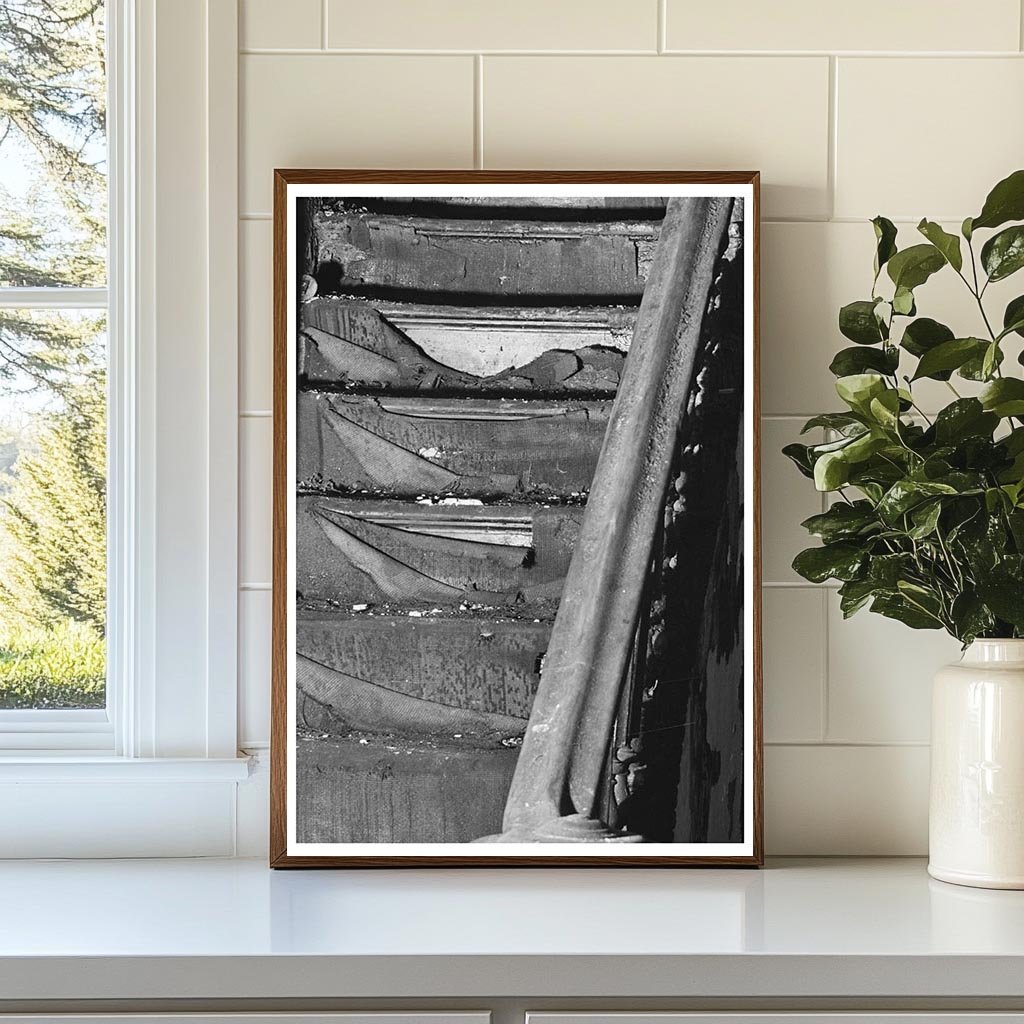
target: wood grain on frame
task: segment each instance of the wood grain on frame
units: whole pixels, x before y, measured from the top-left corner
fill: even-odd
[[[361,867],[434,866],[438,867],[561,866],[589,867],[622,866],[760,866],[763,862],[763,766],[761,598],[760,405],[759,311],[760,307],[760,211],[759,172],[746,171],[700,172],[478,171],[426,170],[419,171],[299,169],[278,169],[274,178],[274,259],[273,288],[274,356],[273,436],[272,647],[270,834],[269,860],[272,867]],[[702,184],[751,185],[753,189],[752,231],[753,235],[753,380],[745,383],[753,389],[753,593],[746,596],[753,602],[753,651],[744,654],[753,657],[753,716],[743,727],[751,732],[753,759],[753,854],[716,857],[614,854],[598,856],[410,856],[399,854],[383,856],[299,856],[287,854],[287,704],[287,503],[292,497],[287,472],[288,420],[287,339],[288,335],[287,270],[288,185],[395,184],[449,184],[609,184]]]

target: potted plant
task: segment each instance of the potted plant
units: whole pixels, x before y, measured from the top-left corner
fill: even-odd
[[[825,443],[788,445],[783,453],[832,500],[827,511],[802,523],[822,543],[798,553],[792,566],[803,578],[818,583],[835,578],[844,618],[866,608],[916,629],[943,629],[963,643],[961,661],[938,672],[933,689],[929,872],[942,880],[989,887],[1024,888],[1024,385],[1018,336],[1024,336],[1024,293],[1012,299],[998,315],[986,290],[1024,267],[1024,170],[1020,169],[993,187],[978,215],[965,219],[958,235],[925,218],[917,227],[921,240],[900,249],[895,224],[880,215],[872,221],[876,238],[872,295],[844,306],[839,313],[839,332],[853,344],[838,351],[830,365],[844,409],[812,417],[803,429],[825,428]],[[947,325],[918,313],[914,291],[939,272],[956,276],[973,298],[978,313],[975,325]],[[933,381],[948,391],[948,403],[932,417],[919,402],[922,381]]]

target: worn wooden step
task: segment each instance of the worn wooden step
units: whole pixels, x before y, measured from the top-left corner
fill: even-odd
[[[567,507],[470,507],[391,502],[349,501],[306,495],[296,500],[296,587],[304,600],[351,604],[374,603],[456,606],[465,603],[501,605],[557,601],[575,543],[583,509]]]
[[[576,351],[587,348],[627,353],[635,329],[637,309],[629,306],[591,306],[569,305],[553,307],[505,306],[455,306],[377,301],[376,305],[382,317],[402,331],[434,359],[483,378],[526,365],[551,349]]]
[[[518,303],[557,305],[567,302],[639,303],[658,234],[658,221],[574,222],[431,219],[360,212],[335,213],[328,209],[314,213],[313,226],[317,243],[315,278],[319,294],[363,294],[444,302],[447,297],[507,305],[512,295]]]
[[[408,843],[466,843],[500,831],[504,805],[519,752],[514,748],[478,749],[455,740],[449,745],[410,742],[372,736],[363,737],[364,743],[301,732],[296,745],[297,841],[309,843]]]
[[[513,214],[531,219],[557,219],[569,216],[599,219],[620,219],[633,216],[658,219],[664,216],[667,201],[665,197],[643,196],[593,196],[475,195],[471,196],[395,196],[322,200],[322,206],[335,214],[360,210],[381,213],[395,211],[425,216],[439,210],[443,215],[479,217],[492,210],[508,218]]]
[[[400,303],[374,304],[354,299],[318,298],[303,304],[299,362],[299,376],[321,387],[332,385],[342,389],[428,389],[438,392],[552,393],[561,391],[579,394],[612,395],[618,384],[636,317],[635,310],[624,307],[573,307],[550,309],[490,307],[453,307]]]
[[[474,615],[402,614],[378,615],[371,611],[353,612],[301,610],[296,620],[296,652],[303,661],[297,680],[298,687],[328,713],[311,721],[312,709],[304,709],[303,720],[312,728],[337,734],[355,730],[450,737],[456,732],[490,742],[521,735],[531,708],[541,660],[550,634],[551,622]],[[482,717],[475,722],[458,718],[465,713]],[[390,704],[376,700],[384,695],[392,699]]]
[[[394,398],[305,392],[298,396],[297,437],[297,470],[300,489],[346,493],[361,492],[411,497],[441,496],[582,498],[589,487],[612,404],[606,401],[534,401],[522,399],[474,399]]]

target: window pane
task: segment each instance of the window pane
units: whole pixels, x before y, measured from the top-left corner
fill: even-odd
[[[94,311],[60,312],[0,309],[0,708],[102,707],[105,703],[106,489],[106,401],[104,316]]]
[[[103,0],[0,0],[0,287],[96,286],[105,283],[106,207],[106,97]]]

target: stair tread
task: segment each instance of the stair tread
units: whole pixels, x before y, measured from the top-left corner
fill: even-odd
[[[320,294],[363,294],[406,298],[475,297],[482,302],[505,301],[512,295],[522,304],[558,305],[577,297],[614,304],[639,301],[660,228],[658,220],[586,222],[439,219],[348,211],[320,210],[312,218],[318,241],[317,287]]]
[[[516,399],[440,399],[429,397],[396,398],[306,391],[299,394],[297,450],[299,488],[312,491],[365,492],[370,495],[496,497],[584,499],[599,454],[612,402],[578,398],[557,403]]]
[[[357,842],[430,842],[465,843],[501,830],[502,813],[518,754],[516,744],[482,749],[462,740],[354,735],[342,738],[299,729],[296,743],[297,797],[297,837],[300,842],[350,843]]]
[[[305,611],[296,620],[297,681],[300,691],[317,705],[304,711],[307,719],[315,716],[320,731],[395,732],[412,735],[443,735],[458,733],[493,743],[523,733],[539,677],[539,667],[550,636],[551,622],[429,615],[317,613]]]
[[[505,212],[510,209],[528,210],[535,216],[555,217],[582,211],[600,214],[609,219],[622,216],[622,210],[644,211],[645,215],[662,217],[666,206],[668,197],[642,196],[505,196],[481,195],[477,196],[396,196],[325,200],[324,205],[338,212],[354,209],[364,209],[379,212],[437,208],[448,211],[451,216],[462,207],[476,217],[487,208]]]
[[[304,495],[298,497],[296,511],[296,586],[304,602],[322,601],[332,606],[375,603],[416,608],[488,607],[537,609],[542,617],[557,602],[579,530],[581,509],[544,506],[518,506],[512,515],[510,507],[423,505],[415,502],[371,501]]]

